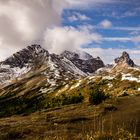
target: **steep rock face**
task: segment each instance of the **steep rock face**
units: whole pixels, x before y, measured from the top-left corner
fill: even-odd
[[[86,60],[93,59],[93,56],[85,52],[79,52],[80,59]]]
[[[98,69],[104,67],[104,63],[103,62],[99,57],[95,58],[94,58],[90,55],[86,53],[86,59],[81,59],[79,54],[75,53],[76,52],[64,51],[61,55],[61,56],[66,58],[72,62],[75,66],[85,73],[93,73]]]
[[[32,46],[27,46],[29,47],[25,48],[22,50],[14,54],[10,57],[9,58],[2,62],[1,61],[1,65],[9,65],[11,69],[12,68],[17,67],[22,68],[28,65],[32,65],[33,66],[38,64],[42,64],[42,63],[49,55],[48,51],[47,51],[44,49],[39,45],[30,45]]]
[[[16,53],[11,56],[4,61],[0,62],[0,83],[6,83],[11,80],[16,78],[17,77],[21,76],[23,74],[28,72],[32,69],[35,69],[41,67],[42,64],[48,59],[49,55],[48,51],[47,51],[40,46],[35,44],[27,47]]]
[[[137,72],[138,74],[140,70],[137,65],[135,65],[134,61],[131,59],[128,53],[124,51],[121,56],[115,59],[114,60],[115,64],[111,70],[110,69],[110,73],[114,74],[112,75],[123,74],[128,74],[135,75],[135,72],[137,76],[138,75]]]
[[[116,64],[127,64],[129,66],[134,67],[135,65],[133,61],[130,57],[128,53],[124,51],[122,54],[122,56],[117,58],[114,60]]]
[[[65,50],[61,55],[62,56],[63,56],[70,60],[74,59],[78,59],[87,60],[93,59],[93,57],[89,54],[85,52],[80,51],[76,52],[73,52]]]
[[[47,75],[47,78],[53,77],[55,79],[67,79],[69,80],[73,78],[77,78],[80,76],[86,76],[86,74],[75,66],[69,59],[67,59],[55,54],[49,54],[49,52],[40,46],[35,44],[27,47],[16,53],[11,56],[4,61],[0,62],[0,83],[6,83],[11,80],[21,76],[21,75],[25,74],[29,72],[34,72],[42,68],[43,67],[45,75],[45,76]],[[52,76],[48,76],[48,75],[50,75]]]
[[[134,61],[131,59],[128,53],[124,51],[121,56],[116,58],[115,60],[114,58],[114,63],[112,64],[108,64],[104,67],[97,70],[96,73],[96,74],[105,76],[110,75],[115,75],[122,74],[122,73],[134,75],[138,76],[139,74],[140,69],[139,66],[135,65]]]
[[[77,53],[68,51],[64,51],[61,55],[51,54],[46,50],[39,45],[35,44],[27,47],[20,51],[14,54],[10,57],[0,63],[0,83],[3,83],[9,81],[29,72],[36,73],[36,71],[41,71],[46,77],[46,78],[50,79],[54,78],[53,82],[54,81],[60,80],[60,79],[65,81],[65,79],[69,80],[74,78],[74,79],[85,76],[94,72],[98,69],[105,66],[102,60],[98,57],[99,58],[94,58],[90,55],[87,53],[82,53],[82,55]]]

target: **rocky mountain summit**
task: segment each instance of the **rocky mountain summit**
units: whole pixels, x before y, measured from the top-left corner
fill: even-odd
[[[0,63],[0,83],[3,83],[20,76],[25,73],[29,72],[31,70],[39,67],[48,59],[49,55],[48,51],[44,49],[39,45],[31,45],[14,54],[5,60],[1,62]]]
[[[130,57],[128,53],[124,51],[122,54],[123,55],[119,57],[114,60],[116,64],[127,64],[129,66],[134,67],[135,65],[133,61]]]
[[[55,54],[51,54],[46,50],[39,45],[35,44],[27,47],[20,51],[14,54],[10,57],[0,63],[0,83],[8,82],[6,81],[9,80],[19,77],[24,74],[31,72],[39,71],[40,69],[44,69],[44,73],[47,73],[47,75],[52,75],[52,77],[56,77],[60,79],[64,76],[65,74],[65,79],[76,78],[80,77],[81,76],[86,76],[93,73],[98,69],[105,66],[102,60],[98,57],[99,58],[94,58],[90,55],[87,53],[81,53],[84,54],[84,58],[81,58],[81,55],[77,53],[68,51],[64,51],[63,53],[59,55]],[[60,77],[61,74],[61,78]]]
[[[130,75],[130,69],[131,71],[131,72],[135,73],[137,73],[133,71],[139,71],[139,68],[138,67],[130,57],[128,53],[124,51],[121,56],[115,59],[114,60],[115,64],[114,65],[110,71],[110,72],[114,74],[121,73],[126,73],[124,74],[129,73]]]
[[[130,57],[128,53],[124,51],[121,56],[116,58],[115,60],[114,58],[114,63],[105,65],[105,67],[103,67],[97,70],[96,73],[97,75],[110,76],[110,75],[115,76],[119,74],[127,74],[131,75],[132,74],[134,76],[139,76],[140,69],[134,62]]]
[[[40,45],[30,45],[32,46],[27,46],[29,47],[25,48],[22,50],[14,54],[10,57],[5,60],[6,61],[1,62],[1,65],[9,65],[11,69],[12,68],[19,67],[21,69],[26,66],[34,66],[40,64],[41,64],[48,58],[49,54],[49,52],[41,47]]]
[[[46,50],[39,45],[34,44],[34,45],[29,46],[14,54],[10,57],[8,58],[4,61],[0,62],[0,82],[1,84],[6,83],[6,84],[11,82],[11,80],[17,79],[21,79],[25,77],[30,80],[30,77],[37,77],[38,74],[40,79],[43,75],[43,78],[45,81],[49,86],[49,87],[53,87],[57,85],[66,83],[74,79],[78,79],[84,77],[92,75],[105,75],[103,76],[111,75],[115,75],[119,73],[130,73],[130,67],[131,69],[131,73],[137,73],[139,72],[134,72],[136,68],[134,63],[127,52],[123,52],[121,56],[115,59],[115,65],[104,65],[103,61],[99,57],[95,58],[89,54],[84,52],[78,52],[65,51],[59,55],[55,54],[51,54]]]
[[[95,58],[94,58],[90,55],[86,53],[85,55],[85,59],[81,59],[79,54],[75,53],[76,52],[65,51],[60,55],[68,59],[69,60],[77,67],[82,71],[85,73],[93,73],[98,69],[104,67],[104,63],[103,62],[99,57]]]

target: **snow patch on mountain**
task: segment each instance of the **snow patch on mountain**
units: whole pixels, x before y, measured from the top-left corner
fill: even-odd
[[[30,71],[30,67],[26,66],[22,68],[16,67],[12,68],[8,65],[3,65],[3,63],[0,67],[0,83],[5,83],[9,82],[9,81],[14,79],[17,78],[18,78],[22,75]]]
[[[108,80],[112,80],[116,77],[114,76],[105,76],[101,79]]]
[[[122,80],[135,81],[139,83],[140,83],[140,77],[137,78],[132,76],[131,74],[124,74],[123,72],[122,76]]]
[[[78,74],[82,76],[87,76],[87,74],[82,71],[74,65],[71,61],[64,57],[63,60],[67,65],[67,67],[71,69],[73,71],[74,71],[75,74]]]

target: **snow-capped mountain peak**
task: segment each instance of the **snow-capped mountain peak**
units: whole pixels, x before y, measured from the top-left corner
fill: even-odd
[[[86,59],[82,59],[80,56],[80,54],[73,52],[68,51],[64,51],[61,55],[61,56],[66,58],[72,62],[75,66],[85,73],[93,73],[98,69],[105,66],[104,65],[104,64],[102,60],[100,59],[94,58],[90,55],[87,53],[85,53],[86,57]]]
[[[16,53],[0,63],[0,67],[1,83],[2,83],[20,76],[27,73],[28,72],[33,72],[42,68],[43,66],[44,70],[44,73],[48,73],[54,77],[65,79],[70,79],[75,77],[86,76],[89,74],[93,73],[99,68],[104,67],[104,62],[100,59],[94,58],[90,55],[87,53],[83,53],[85,58],[86,59],[82,59],[78,53],[68,51],[64,51],[61,55],[51,54],[46,50],[39,45],[35,44],[27,47]]]

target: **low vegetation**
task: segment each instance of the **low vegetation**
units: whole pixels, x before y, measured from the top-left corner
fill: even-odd
[[[80,94],[67,96],[65,94],[59,95],[61,96],[51,97],[43,97],[45,96],[38,94],[40,95],[28,96],[30,95],[29,93],[25,95],[24,96],[18,97],[9,98],[8,100],[2,99],[2,97],[1,96],[0,103],[0,117],[11,116],[11,115],[20,114],[25,114],[27,115],[34,112],[44,108],[46,109],[50,108],[59,107],[66,105],[79,103],[83,101],[84,97]]]
[[[137,138],[135,133],[132,133],[128,131],[121,128],[119,128],[117,132],[116,133],[116,134],[107,133],[97,132],[92,132],[87,134],[85,140],[129,140],[138,139],[138,136]]]
[[[46,102],[45,107],[45,108],[49,108],[58,107],[66,105],[73,104],[81,103],[84,99],[84,98],[81,94],[75,95],[68,95],[62,94],[62,95],[55,97],[51,98],[47,98],[45,102]]]
[[[140,84],[133,81],[120,81],[120,79],[104,79],[104,80],[99,77],[95,82],[94,79],[85,79],[81,82],[79,86],[70,90],[70,86],[77,85],[77,82],[70,84],[67,90],[63,90],[58,95],[57,92],[64,88],[60,86],[52,93],[46,93],[38,92],[38,88],[33,89],[24,93],[17,90],[14,91],[13,85],[10,86],[8,94],[3,94],[0,98],[0,139],[5,140],[15,139],[40,140],[72,140],[70,139],[79,140],[110,140],[139,139],[136,137],[140,136],[139,120],[139,116],[140,96],[128,96],[132,93],[139,93],[138,89]],[[23,91],[23,88],[19,89]]]
[[[92,88],[91,93],[90,91],[89,102],[92,104],[97,105],[101,103],[108,98],[109,98],[109,95],[104,93],[104,91],[99,88],[101,87],[98,86],[94,86],[96,87]]]
[[[50,97],[50,106],[47,107],[47,109],[42,109],[28,115],[18,115],[5,118],[0,118],[0,139],[3,140],[21,140],[19,139],[26,140],[116,140],[120,139],[122,140],[126,139],[131,140],[135,139],[137,140],[140,135],[139,120],[139,116],[140,96],[134,96],[130,98],[126,96],[120,98],[116,100],[112,101],[112,99],[106,100],[100,105],[95,106],[91,104],[83,102],[82,104],[72,104],[78,101],[78,103],[83,101],[82,95],[76,94],[69,97],[68,95],[64,95],[53,98]],[[59,100],[59,104],[54,104],[55,100]]]

